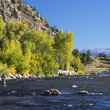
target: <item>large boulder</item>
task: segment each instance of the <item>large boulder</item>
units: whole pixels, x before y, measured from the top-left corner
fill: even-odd
[[[40,94],[43,96],[56,96],[61,95],[61,92],[57,89],[51,89],[49,90],[42,91],[44,92]]]

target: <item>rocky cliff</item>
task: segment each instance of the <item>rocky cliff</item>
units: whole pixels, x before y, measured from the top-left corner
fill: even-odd
[[[33,8],[33,7],[29,5],[24,2],[22,1],[24,0],[0,0],[0,14],[6,22],[10,20],[11,19],[20,20],[24,20],[30,24],[30,26],[40,31],[46,30],[47,31],[52,35],[54,35],[59,31],[53,27],[49,26],[48,22],[42,17],[40,15],[38,11],[34,9]]]

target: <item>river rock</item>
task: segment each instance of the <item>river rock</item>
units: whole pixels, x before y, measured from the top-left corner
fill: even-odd
[[[61,95],[61,92],[57,89],[49,89],[51,90],[46,90],[42,93],[41,94],[41,95],[46,96],[56,96]]]
[[[89,95],[89,92],[85,90],[81,90],[83,91],[80,91],[76,94],[81,95]]]
[[[17,97],[17,91],[15,90],[11,90],[7,92],[7,95],[14,95],[15,96],[16,95]]]

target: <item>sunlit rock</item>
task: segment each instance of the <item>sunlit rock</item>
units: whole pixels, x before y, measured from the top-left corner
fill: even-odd
[[[42,93],[41,94],[41,95],[46,96],[56,96],[61,95],[61,92],[57,89],[49,89],[51,90],[46,90]]]

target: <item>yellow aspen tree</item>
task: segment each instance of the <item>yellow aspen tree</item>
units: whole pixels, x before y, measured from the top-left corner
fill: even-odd
[[[66,69],[67,70],[71,69],[70,68],[70,64],[72,59],[72,55],[73,45],[73,33],[69,32],[66,33],[66,38],[65,51],[65,57],[66,65],[65,63]]]

